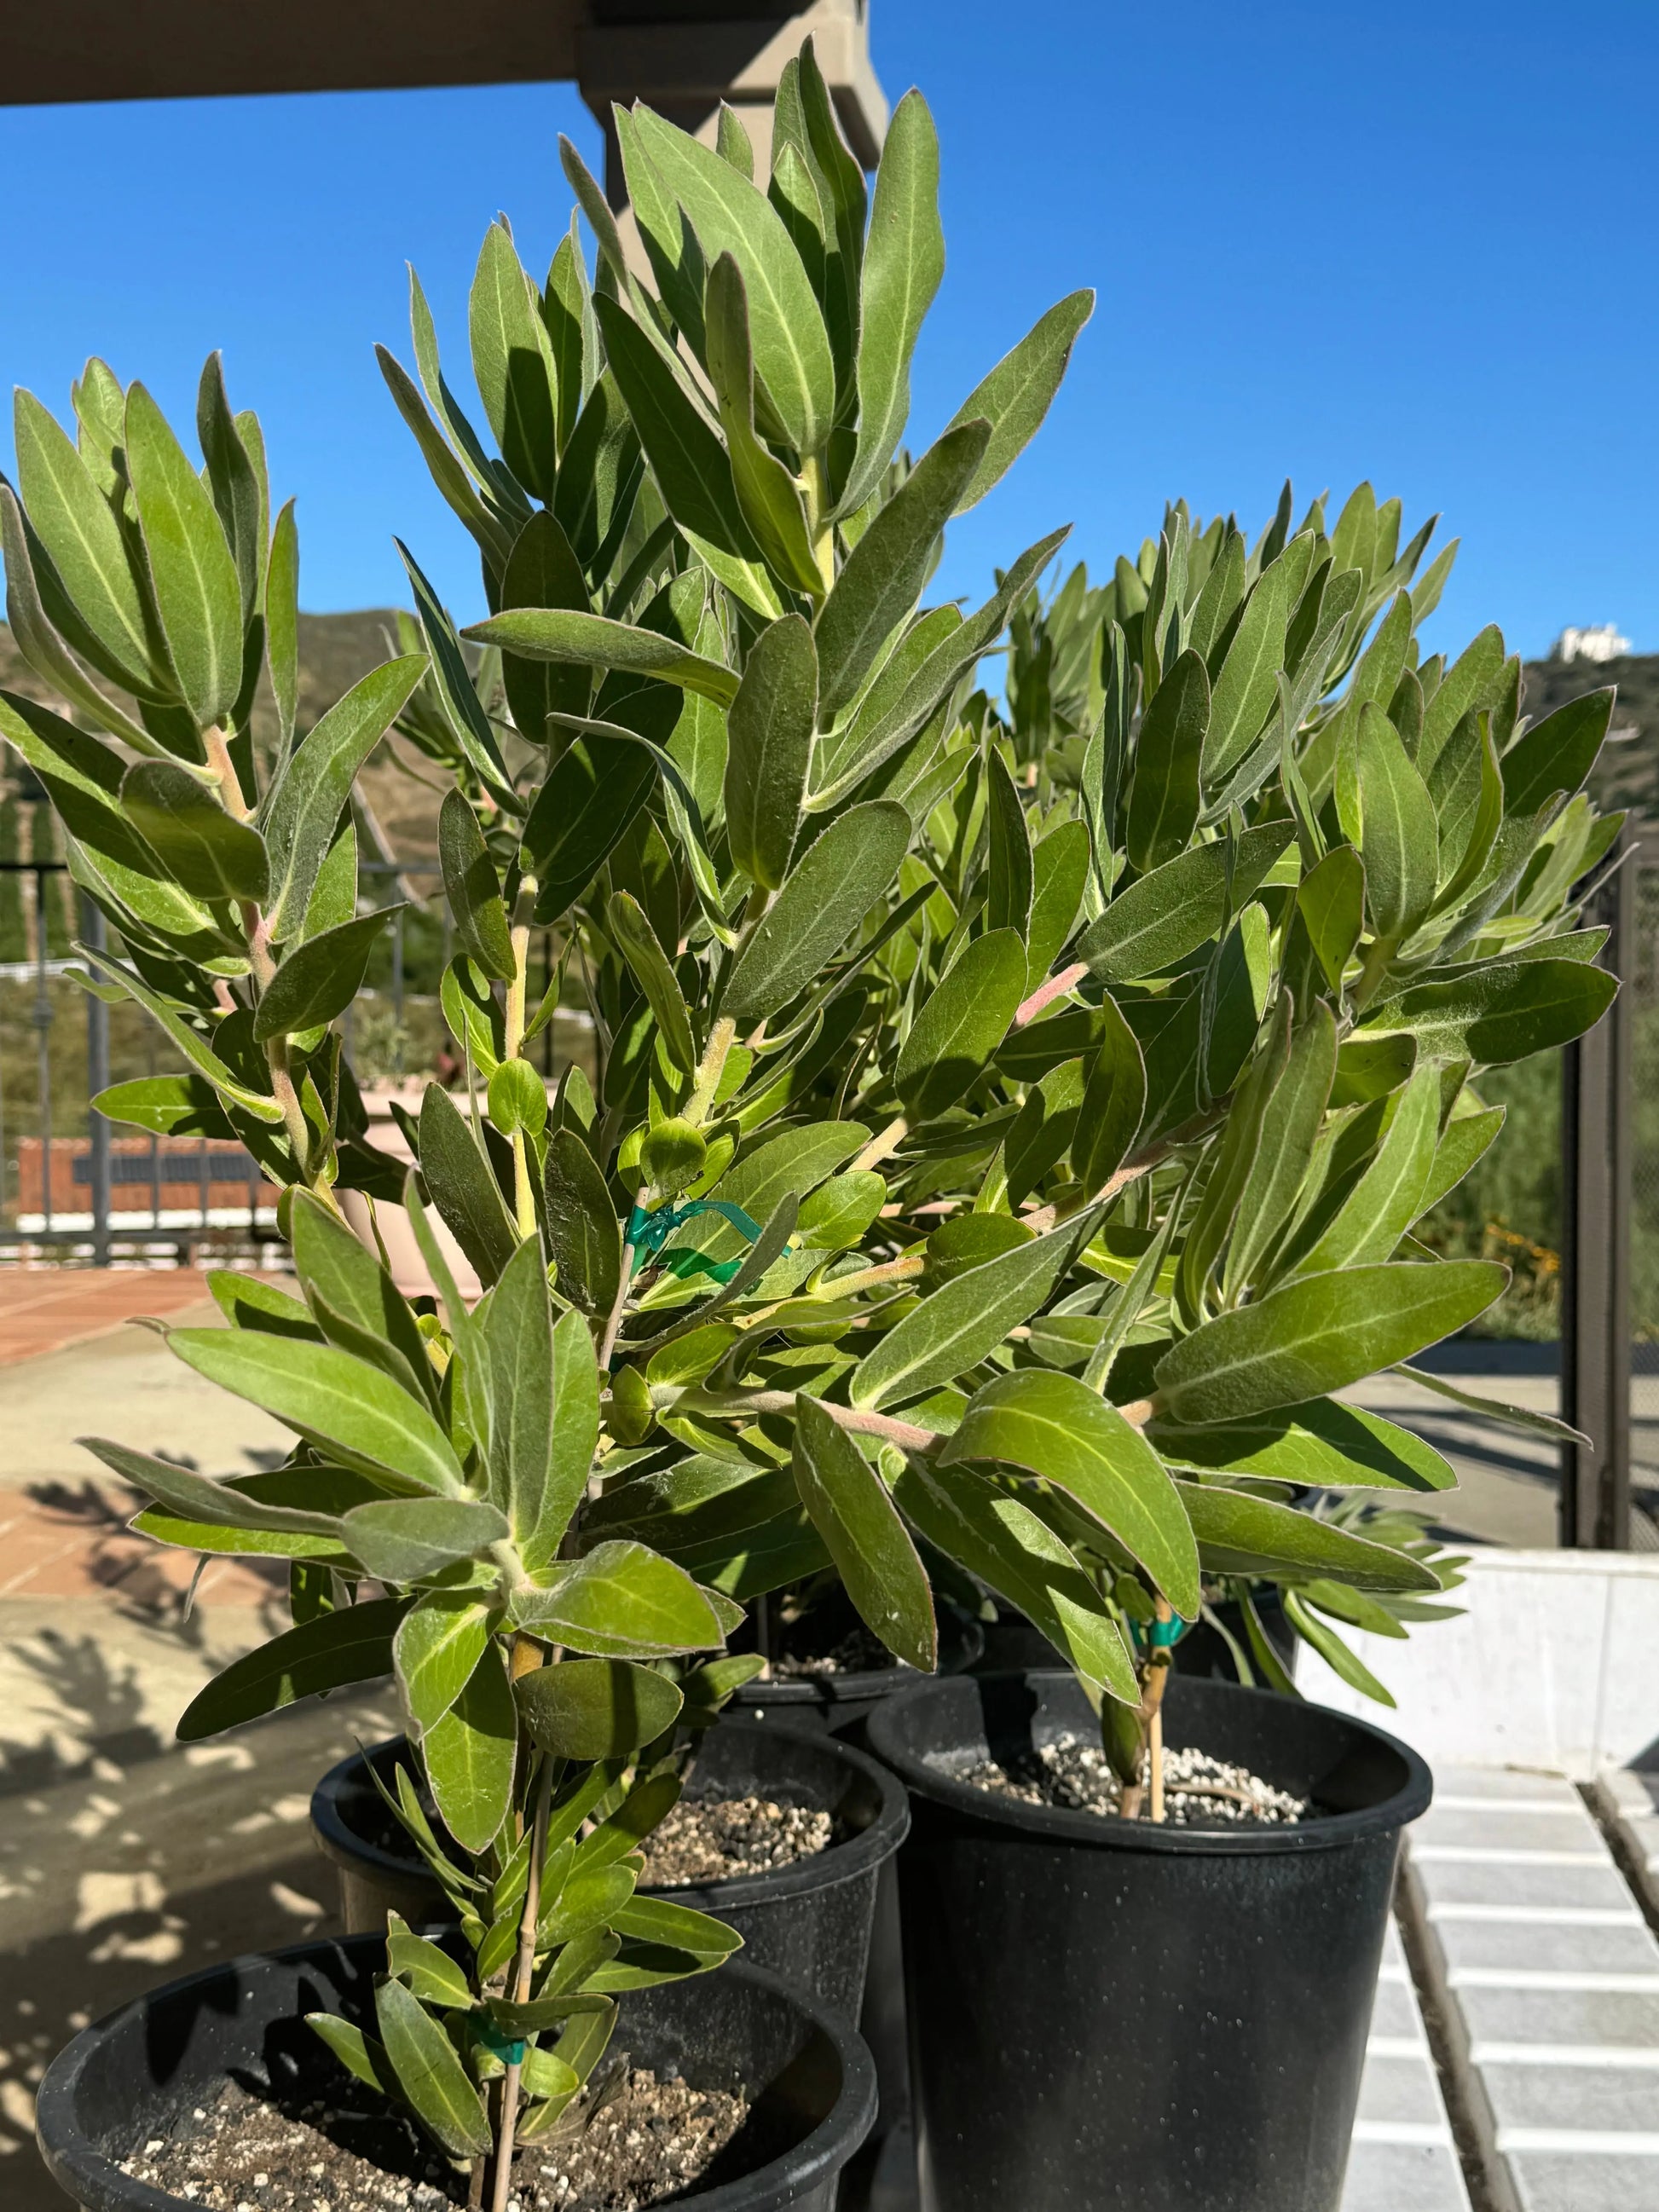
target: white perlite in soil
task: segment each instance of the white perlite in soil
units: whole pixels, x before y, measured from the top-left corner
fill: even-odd
[[[706,1883],[769,1872],[822,1852],[834,1841],[834,1825],[829,1811],[781,1803],[752,1795],[733,1799],[682,1798],[644,1841],[642,1887],[669,1887]]]
[[[1218,1760],[1194,1749],[1170,1749],[1164,1757],[1165,1820],[1173,1826],[1206,1826],[1237,1824],[1291,1824],[1309,1815],[1312,1802],[1278,1790],[1242,1765]],[[952,1778],[988,1791],[1030,1804],[1113,1814],[1119,1811],[1122,1787],[1100,1747],[1066,1735],[1042,1745],[1011,1771],[989,1758],[951,1769]],[[1148,1817],[1148,1801],[1143,1799],[1140,1818]]]

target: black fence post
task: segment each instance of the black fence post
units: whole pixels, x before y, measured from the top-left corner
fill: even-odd
[[[111,1170],[110,1125],[90,1102],[110,1085],[110,1029],[108,1007],[104,1000],[90,992],[87,995],[88,1114],[94,1259],[96,1265],[107,1266],[110,1256]],[[83,940],[90,951],[102,951],[106,943],[105,915],[90,898],[82,896]]]
[[[1632,1183],[1632,1077],[1636,898],[1628,861],[1608,875],[1583,908],[1583,923],[1611,930],[1599,963],[1622,979],[1620,994],[1596,1027],[1564,1051],[1562,1113],[1563,1285],[1561,1335],[1561,1410],[1563,1418],[1589,1439],[1588,1444],[1563,1443],[1559,1541],[1564,1548],[1628,1549],[1631,1537],[1630,1285]],[[1622,857],[1623,839],[1610,857]]]

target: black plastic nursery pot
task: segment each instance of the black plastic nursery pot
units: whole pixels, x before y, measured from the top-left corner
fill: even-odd
[[[374,1976],[384,1961],[384,1938],[362,1936],[237,1960],[153,1991],[80,2033],[53,2062],[39,2090],[36,2133],[52,2176],[83,2212],[158,2212],[190,2203],[122,2174],[118,2162],[213,2098],[227,2076],[279,2096],[315,2040],[303,2014],[322,2008],[372,2025]],[[831,2212],[837,2176],[869,2129],[876,2104],[872,2066],[859,2039],[827,2008],[741,1960],[708,1975],[625,1996],[616,2041],[638,2065],[677,2071],[697,2087],[746,2090],[754,2109],[749,2125],[724,2154],[708,2185],[676,2201],[709,2212]],[[744,2170],[743,2143],[751,2134],[757,2143],[753,2168]]]
[[[1276,1786],[1313,1799],[1316,1813],[1297,1825],[1182,1828],[1030,1805],[991,1796],[951,1775],[988,1754],[1006,1763],[1061,1735],[1095,1741],[1098,1724],[1072,1675],[1049,1669],[924,1684],[887,1703],[869,1725],[872,1745],[911,1789],[915,1824],[899,1871],[922,2212],[1337,2212],[1402,1829],[1428,1807],[1432,1782],[1417,1754],[1379,1730],[1324,1709],[1258,1690],[1176,1675],[1164,1701],[1166,1743],[1243,1764]]]
[[[733,1695],[732,1711],[749,1717],[781,1721],[796,1729],[815,1729],[860,1745],[869,1716],[884,1699],[930,1679],[897,1660],[880,1668],[822,1674],[796,1675],[745,1683]],[[940,1605],[936,1611],[939,1637],[938,1675],[947,1676],[966,1672],[978,1662],[984,1646],[981,1624],[955,1607]],[[857,1620],[848,1603],[844,1611],[848,1623]]]
[[[726,1921],[744,1937],[745,1960],[775,1972],[854,2021],[862,2001],[879,1875],[906,1835],[909,1816],[904,1785],[871,1757],[822,1735],[738,1718],[724,1720],[703,1737],[696,1753],[696,1790],[720,1797],[757,1796],[831,1814],[840,1838],[825,1850],[771,1872],[655,1893]],[[343,1916],[353,1933],[383,1929],[388,1907],[416,1924],[453,1917],[446,1900],[373,1784],[368,1762],[388,1781],[408,1749],[401,1737],[343,1760],[324,1777],[313,1795],[311,1820],[319,1846],[340,1871]]]

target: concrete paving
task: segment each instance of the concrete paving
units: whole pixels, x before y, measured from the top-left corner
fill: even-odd
[[[1626,1874],[1646,1901],[1651,1919],[1659,1925],[1659,1770],[1625,1768],[1605,1770],[1595,1786],[1602,1815],[1613,1827]]]
[[[1410,1837],[1405,1897],[1432,1991],[1445,2022],[1455,2080],[1479,2145],[1495,2205],[1508,2212],[1650,2212],[1659,2201],[1659,1946],[1578,1790],[1560,1777],[1504,1770],[1444,1769],[1437,1776],[1437,1802]]]

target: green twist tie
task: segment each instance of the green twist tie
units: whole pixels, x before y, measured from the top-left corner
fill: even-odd
[[[526,2049],[525,2039],[508,2038],[487,2015],[475,2018],[474,2027],[480,2042],[509,2065],[522,2065]]]
[[[656,1255],[675,1231],[696,1217],[710,1212],[720,1215],[752,1243],[760,1237],[762,1226],[737,1205],[716,1200],[696,1200],[683,1206],[667,1205],[649,1212],[636,1204],[631,1211],[625,1239],[634,1250],[635,1269]],[[668,1255],[661,1264],[680,1277],[704,1272],[721,1282],[730,1281],[742,1265],[741,1261],[718,1262],[698,1252]]]
[[[1154,1650],[1173,1648],[1187,1632],[1189,1625],[1176,1615],[1167,1620],[1156,1620],[1148,1624],[1134,1620],[1132,1624],[1137,1643]]]

